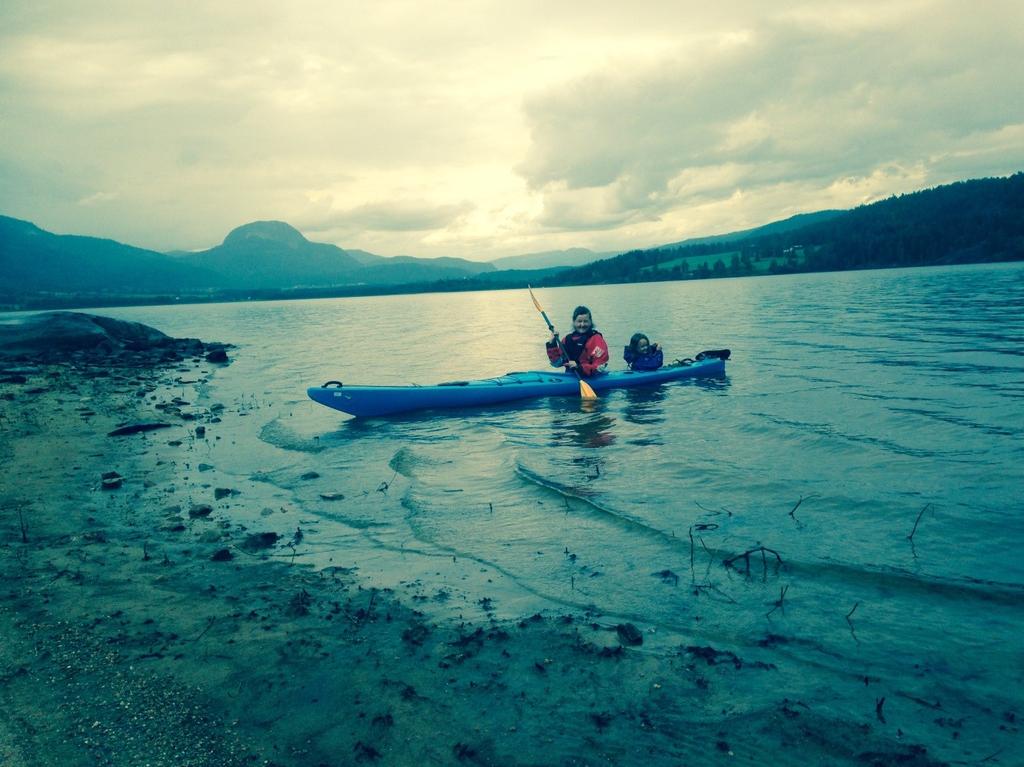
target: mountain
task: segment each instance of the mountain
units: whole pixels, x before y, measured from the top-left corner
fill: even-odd
[[[499,270],[517,269],[543,269],[555,267],[567,267],[578,266],[615,255],[615,253],[597,253],[585,248],[569,248],[571,249],[547,251],[506,257],[495,259],[490,262]]]
[[[387,257],[378,255],[359,249],[345,249],[345,252],[351,257],[364,266],[369,265],[375,265],[379,263],[387,261]]]
[[[229,233],[222,244],[213,248],[179,257],[221,275],[224,282],[234,288],[251,289],[288,289],[302,287],[322,287],[361,284],[394,284],[463,278],[494,269],[492,265],[455,258],[417,258],[408,256],[384,257],[364,251],[348,251],[331,244],[311,242],[292,226],[280,221],[258,221],[241,226]]]
[[[1007,177],[965,181],[899,196],[850,210],[804,214],[745,231],[690,240],[604,258],[583,248],[528,254],[482,263],[453,258],[387,257],[310,241],[288,224],[274,221],[252,222],[230,232],[221,245],[198,253],[163,254],[104,239],[49,233],[26,221],[0,216],[0,309],[105,305],[189,300],[308,297],[467,290],[650,281],[885,267],[1024,260],[1024,172]],[[575,258],[588,261],[582,265],[537,266]]]
[[[786,220],[743,233],[742,237],[722,236],[645,250],[637,250],[553,275],[539,283],[548,286],[629,282],[890,267],[1024,260],[1024,172],[1008,177],[965,181],[899,196],[849,210]]]
[[[216,283],[216,275],[200,266],[177,261],[157,252],[134,247],[106,239],[72,235],[57,235],[41,229],[32,223],[0,215],[0,274],[4,274],[0,294],[9,297],[31,292],[160,293],[203,290]]]
[[[282,288],[344,284],[352,281],[352,275],[363,267],[360,262],[335,245],[309,242],[300,232],[284,222],[276,221],[258,221],[238,227],[229,233],[222,244],[206,250],[178,256],[183,262],[202,267],[217,274],[222,285],[243,289]]]
[[[354,286],[382,286],[461,280],[496,270],[492,264],[449,258],[382,257],[365,251],[348,251],[331,244],[311,242],[292,226],[280,221],[256,221],[232,230],[220,245],[203,251],[159,253],[109,240],[49,233],[29,222],[0,216],[0,272],[5,277],[0,287],[0,301],[8,306],[23,306],[34,293],[37,299],[54,302],[53,293],[67,294],[61,300],[88,304],[89,296],[128,299],[185,294],[194,297],[229,291],[234,297],[257,291],[286,291]]]

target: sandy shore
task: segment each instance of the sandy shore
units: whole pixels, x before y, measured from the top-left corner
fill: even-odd
[[[247,529],[232,518],[248,501],[211,485],[198,460],[197,445],[216,438],[233,413],[215,406],[198,409],[187,392],[215,373],[216,365],[198,357],[153,366],[83,360],[24,368],[0,376],[0,458],[3,466],[0,512],[0,765],[456,765],[729,765],[937,765],[926,748],[901,740],[890,727],[831,719],[780,693],[775,706],[754,708],[745,702],[744,688],[770,686],[773,668],[707,647],[681,646],[671,652],[654,652],[597,615],[525,616],[514,622],[438,623],[392,592],[363,589],[349,568],[315,572],[287,556],[303,544],[290,520]],[[170,426],[122,436],[107,436],[120,426],[158,421]]]

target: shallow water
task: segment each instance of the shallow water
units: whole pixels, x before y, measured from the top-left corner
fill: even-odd
[[[777,684],[833,708],[871,708],[879,690],[855,691],[865,678],[886,680],[897,700],[997,715],[1019,705],[1024,665],[1024,500],[1024,266],[988,265],[544,290],[537,296],[563,330],[575,303],[588,303],[613,352],[614,368],[629,335],[640,329],[665,346],[668,359],[726,346],[734,352],[724,378],[609,393],[592,406],[567,398],[367,420],[354,419],[307,401],[304,387],[335,378],[350,383],[427,383],[544,368],[544,325],[523,291],[96,310],[107,315],[146,322],[174,335],[231,342],[238,347],[204,396],[246,416],[205,449],[218,470],[261,487],[264,521],[277,503],[298,510],[308,534],[301,555],[314,564],[353,567],[372,584],[403,587],[440,615],[477,609],[495,616],[587,610],[609,623],[631,620],[662,640],[784,654],[794,659]],[[728,568],[722,560],[764,547],[760,551]]]

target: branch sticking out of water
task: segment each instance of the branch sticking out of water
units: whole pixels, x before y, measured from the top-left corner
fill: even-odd
[[[716,510],[710,509],[702,505],[698,502],[694,503],[702,510],[711,514],[718,515],[722,514],[726,514],[731,517],[733,512],[724,507],[720,510]]]
[[[851,618],[854,613],[860,604],[858,600],[853,606],[849,612],[847,613],[845,617],[849,627],[851,635],[854,639],[857,644],[859,644],[859,640],[856,635],[853,623],[852,624]]]
[[[785,612],[784,605],[784,599],[790,585],[788,585],[781,587],[779,599],[774,602],[774,605],[770,611],[765,615],[768,617],[777,609],[781,609],[783,613]]]
[[[378,492],[381,492],[386,494],[391,485],[398,476],[397,470],[391,479],[392,480],[381,482],[377,489]]]
[[[759,546],[740,554],[724,559],[723,564],[727,567],[733,567],[735,562],[741,559],[745,561],[745,571],[749,576],[750,570],[750,556],[757,553],[761,554],[764,573],[767,574],[767,560],[766,555],[770,554],[774,556],[776,560],[776,567],[783,565],[784,563],[777,551],[763,546]]]
[[[795,519],[795,513],[802,503],[806,500],[818,497],[817,494],[813,494],[806,496],[801,496],[797,502],[793,507],[787,515]]]
[[[912,542],[920,521],[924,514],[928,509],[932,507],[932,503],[927,503],[921,510],[918,515],[912,530],[911,532],[906,538]]]
[[[695,582],[694,563],[694,545],[693,528],[691,525],[688,531],[690,546],[690,560],[691,578],[691,582]]]

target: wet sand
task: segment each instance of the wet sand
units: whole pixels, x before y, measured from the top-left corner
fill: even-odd
[[[774,705],[753,707],[744,690],[772,688],[773,667],[709,647],[681,645],[668,652],[643,645],[633,631],[594,614],[526,615],[515,621],[437,621],[402,594],[361,587],[353,561],[319,572],[301,564],[302,527],[285,513],[258,527],[237,520],[260,518],[247,496],[219,488],[200,464],[202,441],[217,439],[239,415],[216,406],[197,408],[189,393],[217,370],[201,356],[153,364],[123,356],[117,361],[84,358],[27,367],[7,364],[0,386],[0,578],[0,765],[457,765],[737,765],[941,765],[926,746],[907,742],[885,718],[884,704],[856,722],[828,718],[780,690]],[[107,436],[119,427],[157,422],[171,425],[121,436]]]

